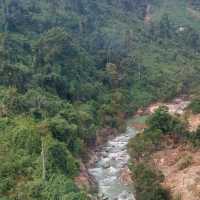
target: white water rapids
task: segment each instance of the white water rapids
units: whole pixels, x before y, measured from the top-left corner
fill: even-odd
[[[126,168],[128,164],[129,156],[127,151],[127,147],[128,141],[136,135],[137,130],[131,127],[131,120],[127,125],[127,129],[125,133],[120,135],[117,137],[107,142],[96,154],[98,158],[97,162],[94,168],[89,169],[89,171],[95,178],[98,184],[99,194],[100,199],[105,200],[136,200],[133,193],[134,189],[132,185],[125,185],[121,182],[120,175],[122,170]],[[170,103],[158,103],[149,107],[147,110],[149,110],[149,113],[153,113],[159,106],[163,105],[167,106],[171,114],[182,114],[185,108],[189,105],[190,101],[180,98],[176,98]]]
[[[97,153],[99,158],[94,168],[89,169],[89,171],[95,178],[98,184],[99,193],[99,197],[104,200],[135,200],[133,192],[134,191],[132,186],[130,185],[125,185],[121,182],[120,178],[120,174],[123,169],[128,165],[129,156],[127,150],[127,146],[129,139],[130,139],[136,135],[136,130],[133,128],[128,126],[126,132],[111,140],[106,143]]]

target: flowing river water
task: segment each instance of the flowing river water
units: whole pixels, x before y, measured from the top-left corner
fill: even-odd
[[[134,190],[132,184],[128,185],[122,182],[121,178],[120,180],[120,175],[123,170],[127,168],[129,157],[127,150],[127,145],[129,140],[136,135],[137,131],[137,130],[132,127],[128,123],[127,127],[126,132],[109,141],[97,152],[98,154],[98,160],[94,167],[90,169],[89,170],[89,171],[95,178],[98,184],[99,193],[99,197],[104,200],[135,200],[133,192]]]
[[[93,175],[96,180],[98,184],[99,197],[103,200],[135,200],[134,193],[134,189],[132,184],[128,185],[123,183],[120,177],[122,171],[127,168],[129,157],[127,150],[127,145],[129,140],[134,137],[137,133],[137,129],[133,128],[132,124],[132,120],[127,123],[127,127],[126,132],[107,142],[101,149],[96,152],[98,159],[94,167],[89,169],[89,172]],[[183,110],[189,105],[189,101],[184,100],[180,98],[176,98],[172,103],[168,104],[163,104],[168,107],[170,113],[182,114]],[[148,108],[150,113],[154,112],[154,110],[160,106],[160,104],[156,104]]]

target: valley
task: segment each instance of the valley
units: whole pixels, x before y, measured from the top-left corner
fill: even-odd
[[[199,0],[38,0],[0,0],[0,163],[0,200],[94,200],[98,198],[146,200],[185,200],[189,195],[194,199],[198,197],[199,185],[199,177],[198,173],[200,139],[199,135],[200,113],[200,5]]]

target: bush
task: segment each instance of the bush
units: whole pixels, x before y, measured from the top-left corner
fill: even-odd
[[[89,199],[85,193],[83,192],[75,193],[71,192],[73,193],[70,193],[64,196],[63,200],[89,200]]]
[[[192,164],[192,157],[190,155],[186,155],[180,159],[178,163],[178,169],[181,170],[182,170],[188,167]]]
[[[61,175],[55,174],[50,177],[48,182],[47,182],[46,186],[43,191],[43,196],[47,199],[51,200],[52,199],[64,199],[64,196],[71,193],[72,192],[78,193],[79,191],[77,187],[75,185],[72,180],[63,175]]]
[[[180,135],[180,134],[183,135],[185,131],[185,126],[177,117],[173,116],[168,113],[168,109],[165,107],[159,107],[154,114],[152,114],[147,122],[151,130],[152,129],[158,129],[162,131],[162,133],[166,134],[173,133]]]
[[[193,110],[191,111],[195,114],[200,113],[200,99],[196,98],[198,99],[193,99],[190,105],[188,106]]]
[[[12,177],[7,177],[5,178],[1,177],[0,186],[0,194],[1,194],[5,193],[11,189],[14,183],[14,179],[13,181]]]
[[[58,173],[60,173],[66,175],[70,177],[77,175],[79,169],[79,165],[77,161],[76,160],[67,149],[65,144],[63,143],[55,143],[49,147],[47,155],[47,166],[49,174]]]
[[[163,179],[163,175],[159,173],[157,173],[150,167],[145,163],[140,163],[131,168],[134,175],[135,184],[136,194],[136,199],[139,200],[168,200],[169,198],[169,196],[168,191],[161,187],[160,183]]]
[[[192,145],[195,147],[199,148],[200,146],[200,126],[199,126],[196,132],[194,132],[190,134],[188,134],[188,140],[191,141]]]
[[[128,144],[129,153],[131,156],[133,158],[137,160],[147,157],[154,151],[158,148],[159,148],[160,144],[161,131],[158,129],[153,130],[147,129],[144,132],[144,133],[139,134],[134,138],[130,140],[129,145]]]

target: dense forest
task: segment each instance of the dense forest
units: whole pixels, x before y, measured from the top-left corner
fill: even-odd
[[[81,159],[87,159],[87,151],[95,142],[96,134],[103,128],[114,128],[123,131],[125,118],[133,114],[137,109],[145,106],[158,99],[165,100],[182,93],[187,94],[197,91],[200,83],[200,32],[199,19],[182,13],[167,12],[166,6],[169,10],[184,10],[185,6],[192,7],[198,12],[199,1],[173,0],[164,1],[158,0],[26,0],[0,0],[0,162],[0,200],[7,200],[55,200],[84,200],[89,199],[87,192],[79,189],[75,184],[73,180],[79,173]],[[144,21],[147,15],[153,16],[150,21]],[[147,9],[151,4],[151,10]]]

